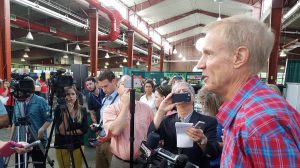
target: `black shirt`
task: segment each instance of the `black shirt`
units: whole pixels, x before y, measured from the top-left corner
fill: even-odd
[[[95,111],[96,113],[97,122],[101,121],[100,120],[100,111],[102,107],[102,103],[103,99],[105,96],[105,94],[102,89],[99,89],[99,94],[100,95],[96,96],[92,93],[89,94],[89,97],[87,103],[88,101],[88,109],[91,110]]]
[[[59,132],[59,126],[63,121],[63,113],[65,112],[61,112],[58,107],[55,110],[55,142],[54,144],[56,148],[63,149],[67,148],[67,145],[75,145],[72,147],[77,148],[79,148],[82,144],[83,146],[83,137],[86,132],[87,132],[88,128],[87,117],[87,113],[86,108],[83,108],[82,106],[81,111],[82,115],[82,119],[81,123],[80,121],[73,120],[75,121],[69,120],[69,129],[67,129],[67,131],[71,131],[74,130],[79,129],[84,133],[80,135],[61,135]]]
[[[218,133],[216,129],[217,125],[217,120],[212,117],[206,116],[196,112],[193,112],[189,122],[195,124],[199,121],[205,122],[203,127],[203,131],[208,140],[205,152],[200,148],[197,143],[193,143],[193,147],[189,148],[184,148],[180,149],[182,154],[188,155],[189,161],[197,165],[202,168],[208,168],[210,160],[218,156],[221,152],[218,147],[217,138],[216,134]],[[175,154],[178,154],[177,142],[176,137],[176,133],[175,122],[180,122],[177,113],[170,115],[165,117],[162,121],[157,131],[153,123],[150,126],[148,132],[154,131],[160,135],[160,140],[164,140],[164,144],[163,148]]]

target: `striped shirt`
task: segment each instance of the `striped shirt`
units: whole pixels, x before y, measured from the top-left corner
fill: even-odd
[[[245,84],[229,102],[225,102],[220,109],[217,115],[218,120],[224,127],[224,144],[221,162],[221,167],[226,168],[234,167],[237,168],[259,167],[286,168],[293,168],[300,167],[300,114],[292,107],[280,96],[275,93],[269,88],[261,82],[257,76],[254,76]]]

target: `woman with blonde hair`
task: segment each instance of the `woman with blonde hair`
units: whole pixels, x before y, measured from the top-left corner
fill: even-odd
[[[70,168],[71,166],[70,162],[71,154],[73,154],[75,168],[81,168],[82,162],[82,157],[83,157],[79,148],[83,149],[83,136],[87,131],[88,127],[87,120],[87,113],[86,109],[79,104],[78,93],[74,85],[69,87],[65,87],[65,91],[66,97],[65,96],[66,106],[65,110],[59,107],[55,109],[55,126],[56,130],[55,139],[56,155],[59,167],[62,168]]]

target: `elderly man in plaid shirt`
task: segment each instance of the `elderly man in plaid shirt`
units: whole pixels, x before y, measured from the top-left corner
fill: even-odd
[[[217,116],[218,122],[224,126],[224,143],[221,161],[221,167],[227,168],[234,167],[240,167],[244,168],[253,167],[270,167],[283,168],[300,167],[300,114],[281,97],[260,81],[256,74],[263,68],[268,59],[274,44],[274,36],[270,29],[262,23],[252,18],[244,16],[235,16],[221,20],[206,27],[208,31],[204,39],[202,51],[202,55],[197,65],[197,67],[203,70],[204,87],[209,90],[223,97],[225,101],[219,110]]]

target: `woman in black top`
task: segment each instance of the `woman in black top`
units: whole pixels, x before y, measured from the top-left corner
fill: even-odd
[[[88,128],[87,119],[87,112],[85,108],[81,107],[78,97],[77,93],[78,93],[75,87],[65,87],[65,91],[66,95],[65,99],[66,101],[66,109],[60,107],[64,105],[60,105],[55,109],[55,121],[56,133],[55,137],[56,155],[59,167],[62,168],[71,168],[70,160],[71,152],[73,153],[74,159],[75,168],[81,168],[82,160],[82,156],[80,150],[83,144],[83,136],[86,132]]]

